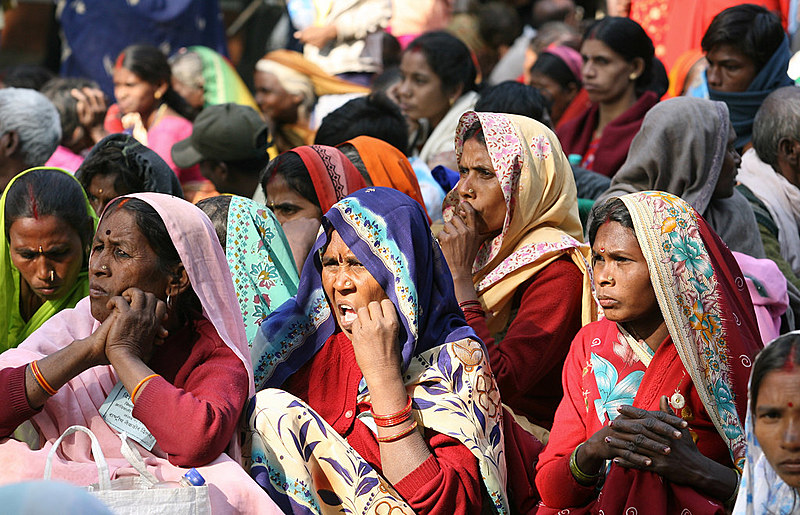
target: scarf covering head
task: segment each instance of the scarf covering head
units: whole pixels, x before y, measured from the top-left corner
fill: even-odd
[[[741,472],[744,462],[746,444],[742,422],[746,414],[747,380],[752,357],[761,349],[761,340],[754,311],[743,275],[731,252],[688,202],[668,193],[648,191],[620,196],[631,215],[636,236],[648,266],[651,281],[663,317],[679,356],[720,436],[729,448],[733,463]]]
[[[263,205],[243,197],[232,196],[228,211],[227,226],[226,257],[233,279],[234,286],[241,310],[248,342],[252,342],[261,323],[270,312],[297,293],[298,275],[292,254],[284,233],[271,211]]]
[[[745,427],[747,444],[746,461],[740,484],[733,515],[759,515],[763,514],[788,515],[795,513],[800,504],[800,495],[779,476],[767,459],[754,432],[754,422],[750,404],[753,399],[749,399]]]
[[[666,97],[671,98],[681,96],[687,85],[686,81],[691,70],[700,60],[704,58],[704,54],[700,48],[697,48],[687,50],[679,56],[670,70],[669,75],[669,87]]]
[[[95,145],[87,156],[87,160],[96,155],[101,149],[109,147],[119,149],[123,155],[128,173],[134,176],[136,181],[143,185],[144,191],[162,193],[183,198],[183,192],[176,174],[160,156],[149,148],[143,145],[131,135],[122,133],[116,133],[107,136]],[[82,180],[83,174],[81,168],[76,173],[77,180]]]
[[[262,325],[253,345],[252,354],[259,389],[279,386],[308,361],[336,330],[336,322],[324,293],[321,280],[321,253],[328,243],[331,231],[336,230],[345,243],[380,285],[397,309],[401,323],[400,336],[404,370],[412,356],[448,342],[476,336],[461,314],[453,292],[452,280],[438,245],[433,241],[424,211],[421,206],[405,195],[390,188],[375,187],[361,190],[335,204],[323,217],[324,233],[320,235],[303,268],[297,295],[269,315]]]
[[[125,197],[138,198],[154,208],[164,223],[186,271],[193,289],[200,301],[203,309],[202,315],[213,324],[222,340],[242,361],[252,380],[252,370],[248,344],[229,268],[214,227],[207,215],[191,203],[168,195],[157,193],[137,193]],[[250,388],[250,395],[255,394],[251,379]]]
[[[568,254],[584,275],[582,324],[596,320],[597,310],[592,294],[592,281],[589,268],[589,247],[584,244],[578,211],[577,192],[571,168],[555,134],[537,121],[522,116],[469,111],[462,116],[456,132],[456,151],[459,162],[463,151],[465,132],[476,122],[480,122],[491,161],[502,190],[505,206],[496,206],[496,210],[505,208],[506,215],[501,233],[482,245],[473,264],[473,281],[480,301],[491,315],[488,324],[491,332],[496,333],[508,325],[511,308],[511,302],[519,286],[556,259]],[[454,188],[446,197],[443,205],[445,222],[451,220],[460,198]]]
[[[97,217],[78,181],[69,173],[59,168],[37,167],[21,172],[9,182],[0,199],[0,228],[2,232],[0,236],[0,289],[3,293],[0,297],[0,334],[3,338],[0,342],[0,351],[16,346],[36,330],[46,321],[61,310],[74,307],[80,299],[88,295],[88,270],[86,264],[82,267],[74,286],[60,299],[45,301],[27,322],[23,320],[19,308],[21,276],[18,269],[11,261],[10,243],[5,231],[5,212],[7,195],[16,180],[28,173],[38,170],[46,170],[53,173],[63,173],[75,182],[75,187],[79,188],[85,200],[84,206],[76,206],[76,209],[85,209],[93,221],[93,228],[97,228]]]
[[[400,324],[398,339],[402,346],[403,376],[420,425],[456,438],[466,446],[478,460],[489,503],[500,513],[508,513],[508,500],[505,493],[506,471],[501,407],[497,387],[486,360],[487,352],[466,322],[455,298],[452,280],[441,250],[432,236],[423,207],[407,196],[391,188],[371,187],[359,191],[336,203],[322,220],[326,231],[319,237],[302,270],[298,294],[269,315],[258,332],[252,349],[259,393],[247,410],[253,436],[251,476],[278,499],[286,494],[295,503],[318,510],[316,481],[326,484],[325,489],[347,498],[354,512],[372,513],[371,507],[407,506],[399,496],[339,434],[296,397],[275,389],[300,368],[326,343],[338,328],[323,288],[321,256],[334,229],[381,287],[396,308]],[[362,378],[356,402],[369,402],[369,393]],[[320,467],[308,463],[320,463],[327,471],[325,480],[321,480]],[[292,445],[287,433],[302,446]]]
[[[755,77],[745,92],[723,92],[709,88],[709,99],[725,102],[730,112],[730,118],[737,135],[735,143],[736,148],[741,148],[751,140],[753,123],[756,113],[767,96],[776,89],[794,84],[787,74],[791,54],[788,36],[785,36],[784,40],[768,61]]]
[[[596,203],[628,193],[650,190],[665,191],[682,198],[701,214],[731,249],[760,258],[765,256],[753,213],[745,198],[737,190],[730,198],[713,199],[727,150],[731,127],[725,103],[687,97],[677,97],[659,103],[648,112],[630,147],[627,159],[614,177],[608,190],[597,199]]]
[[[197,55],[202,63],[202,71],[204,98],[204,106],[214,105],[226,103],[233,103],[249,106],[259,112],[259,108],[252,95],[236,71],[227,59],[215,51],[205,46],[190,46],[185,50]]]
[[[354,192],[367,186],[360,173],[341,151],[333,147],[318,145],[297,147],[291,150],[300,157],[309,173],[320,204],[321,212],[326,213],[337,201]]]
[[[402,152],[392,145],[382,140],[369,136],[359,136],[345,142],[350,144],[355,148],[362,160],[373,185],[393,188],[404,193],[418,202],[425,208],[424,201],[416,175],[408,159]]]
[[[309,114],[316,101],[317,97],[330,94],[369,93],[369,88],[351,83],[329,74],[317,65],[308,60],[300,53],[289,50],[280,49],[268,53],[256,63],[256,71],[273,74],[288,93],[295,95],[301,95],[303,99],[302,104]]]

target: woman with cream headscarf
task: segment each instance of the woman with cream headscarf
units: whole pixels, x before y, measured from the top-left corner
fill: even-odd
[[[488,348],[490,362],[504,402],[534,424],[549,430],[561,396],[561,369],[572,339],[582,326],[596,319],[596,307],[592,298],[587,246],[582,243],[576,189],[571,169],[554,133],[538,122],[523,116],[468,112],[462,116],[456,134],[456,149],[461,179],[444,201],[445,226],[438,238],[453,276],[456,296],[468,322]]]
[[[257,62],[254,76],[255,98],[263,114],[273,125],[273,133],[278,151],[283,152],[302,145],[312,145],[314,138],[312,114],[320,96],[328,95],[367,94],[369,89],[334,77],[306,59],[299,53],[287,50],[277,50],[267,54]],[[352,97],[343,97],[345,101]],[[326,111],[333,110],[327,107]]]

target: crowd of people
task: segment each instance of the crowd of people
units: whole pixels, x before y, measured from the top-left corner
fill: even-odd
[[[180,49],[133,41],[85,76],[55,77],[29,69],[6,72],[0,94],[0,351],[0,498],[23,513],[27,498],[79,513],[109,513],[92,495],[42,477],[81,486],[145,474],[175,482],[193,467],[204,477],[212,513],[421,513],[790,514],[800,510],[800,92],[791,52],[799,2],[608,1],[595,19],[582,19],[572,0],[485,3],[465,9],[445,0],[287,1],[285,44],[253,62],[251,87],[219,49],[196,43]],[[77,23],[69,5],[61,14],[67,39]],[[677,29],[679,12],[704,30]],[[144,464],[134,465],[125,449],[139,451]],[[108,464],[97,471],[98,449]],[[71,432],[82,425],[95,436]]]

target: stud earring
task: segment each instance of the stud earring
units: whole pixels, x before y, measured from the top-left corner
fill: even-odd
[[[638,75],[635,73],[631,73],[629,76],[629,80],[634,81],[638,79]]]

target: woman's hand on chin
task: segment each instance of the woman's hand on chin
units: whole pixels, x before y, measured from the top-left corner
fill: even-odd
[[[111,363],[120,358],[134,358],[146,363],[151,356],[154,344],[162,343],[169,334],[164,326],[167,319],[167,309],[166,304],[151,293],[145,292],[136,288],[129,288],[119,296],[114,297],[108,301],[108,308],[112,310],[110,317],[115,319],[109,330],[106,338],[105,353]]]
[[[380,301],[372,301],[365,307],[360,308],[357,313],[357,319],[353,322],[351,339],[357,362],[368,384],[389,379],[398,379],[402,382],[401,373],[402,357],[398,340],[399,322],[394,304],[388,298]]]
[[[485,239],[480,233],[481,220],[476,210],[467,202],[461,202],[455,209],[453,216],[444,226],[437,238],[455,280],[467,277],[472,281],[472,267],[478,252]]]

